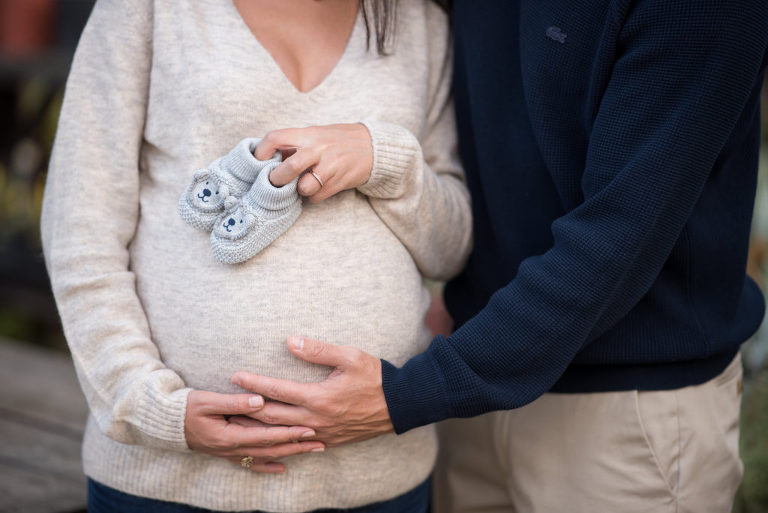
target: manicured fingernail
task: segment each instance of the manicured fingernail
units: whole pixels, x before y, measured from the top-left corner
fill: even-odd
[[[299,351],[303,350],[304,344],[304,339],[301,337],[292,336],[288,338],[289,345],[290,344],[293,349]]]
[[[249,406],[253,408],[258,408],[262,407],[264,403],[264,399],[260,396],[252,396],[248,398],[248,400]]]
[[[312,449],[311,452],[316,453],[320,453],[325,451],[325,448],[323,447],[317,447],[319,448]]]
[[[316,436],[316,432],[313,430],[309,430],[301,435],[301,438],[305,439],[314,437]]]

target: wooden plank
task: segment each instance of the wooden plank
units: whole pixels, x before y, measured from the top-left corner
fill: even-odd
[[[0,416],[7,414],[8,409],[28,417],[82,435],[88,411],[87,405],[78,384],[70,357],[65,354],[13,342],[0,338],[0,412]]]
[[[0,339],[0,512],[58,513],[84,511],[86,502],[86,479],[82,471],[80,450],[87,410],[87,405],[78,385],[71,359],[65,354]]]
[[[7,462],[0,459],[0,483],[2,483],[2,493],[0,497],[0,512],[7,513],[61,513],[79,511],[85,511],[86,497],[85,483],[74,486],[68,480],[55,477],[22,467],[13,462]]]
[[[63,479],[69,479],[77,483],[85,483],[81,462],[81,440],[72,438],[68,433],[61,434],[29,425],[26,421],[18,422],[13,418],[3,417],[0,421],[0,460],[7,462],[15,462],[20,466],[42,473],[54,475]]]

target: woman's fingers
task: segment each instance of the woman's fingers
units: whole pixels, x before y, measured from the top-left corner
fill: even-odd
[[[226,438],[232,442],[234,447],[268,447],[283,443],[288,443],[310,439],[316,436],[315,431],[310,428],[299,426],[271,426],[257,420],[246,418],[229,419],[230,424],[227,428]]]
[[[341,191],[347,189],[348,187],[341,186],[341,184],[335,183],[331,183],[324,186],[318,190],[313,194],[308,196],[309,201],[312,203],[319,203]]]
[[[188,398],[185,425],[185,435],[187,443],[191,449],[215,456],[229,458],[248,456],[259,458],[261,463],[291,455],[315,451],[322,451],[325,447],[323,443],[310,439],[316,436],[315,430],[299,425],[269,425],[241,416],[248,413],[255,413],[260,408],[253,408],[247,399],[255,397],[247,394],[220,394],[203,391],[191,391]],[[256,396],[262,402],[261,396]]]
[[[277,462],[259,462],[254,459],[254,461],[249,463],[247,466],[243,464],[243,458],[226,458],[231,462],[247,470],[258,473],[270,473],[274,474],[279,473],[283,473],[287,470],[284,465]]]
[[[363,174],[350,168],[350,164],[346,159],[342,158],[335,159],[329,158],[327,164],[325,160],[320,166],[315,167],[312,171],[316,174],[319,179],[317,179],[309,172],[299,180],[299,193],[307,197],[311,203],[318,203],[338,193],[346,190],[353,189],[363,184],[369,179],[370,173],[369,171]],[[303,192],[302,187],[302,182],[307,182],[307,189]],[[319,185],[322,180],[322,186]]]
[[[277,187],[282,186],[299,177],[298,192],[314,203],[322,201],[342,191],[355,188],[364,184],[370,179],[373,163],[373,151],[370,134],[364,125],[358,123],[275,130],[267,133],[257,147],[255,153],[256,157],[262,160],[268,158],[277,150],[283,151],[283,162],[270,173],[270,182]],[[288,156],[289,149],[298,149],[294,155]],[[300,177],[307,170],[312,170],[315,175],[308,173]]]
[[[318,175],[319,179],[314,176],[309,172],[302,176],[299,180],[297,186],[298,191],[300,195],[305,196],[312,196],[320,191],[321,187],[322,187],[319,180],[323,180],[323,184],[325,181]]]
[[[188,397],[188,406],[203,415],[238,415],[250,413],[258,410],[262,408],[264,404],[264,399],[260,395],[248,394],[221,394],[205,391],[192,391]]]
[[[228,423],[239,425],[245,427],[269,427],[269,425],[267,424],[247,416],[241,415],[236,415],[238,416],[233,416],[228,419]]]
[[[310,420],[310,413],[303,407],[277,402],[268,402],[265,406],[265,410],[256,412],[249,414],[252,418],[260,420],[270,425],[295,425]]]
[[[225,457],[231,462],[251,471],[263,473],[282,473],[286,470],[284,465],[274,460],[278,460],[287,457],[310,452],[316,453],[323,452],[325,448],[324,444],[317,442],[300,442],[296,443],[285,443],[262,449],[256,448],[244,448],[240,449]]]
[[[275,461],[287,457],[310,452],[318,453],[324,451],[324,444],[317,442],[299,442],[282,444],[263,449],[243,448],[226,455],[226,459],[246,469],[257,472],[278,473],[285,471],[285,466]]]
[[[323,443],[314,441],[315,442],[305,442],[289,443],[277,445],[268,448],[260,449],[246,449],[244,455],[259,458],[265,461],[275,460],[291,456],[310,452],[315,453],[324,452],[325,446]]]
[[[300,128],[290,128],[286,129],[274,130],[267,133],[258,144],[254,154],[257,159],[262,160],[267,160],[278,150],[285,150],[299,148],[306,146],[304,133],[308,129]]]
[[[274,460],[290,456],[312,452],[323,452],[325,448],[325,444],[318,441],[300,441],[296,442],[286,442],[264,447],[257,447],[247,446],[233,447],[224,451],[220,451],[218,455],[226,458],[250,456],[263,461],[267,461]]]
[[[280,187],[290,182],[307,169],[313,167],[318,163],[320,155],[318,150],[314,148],[300,148],[291,156],[278,165],[270,174],[269,178],[271,183],[275,186]]]

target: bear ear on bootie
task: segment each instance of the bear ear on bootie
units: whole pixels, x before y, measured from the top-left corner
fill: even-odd
[[[239,201],[236,197],[229,195],[231,196],[227,196],[224,202],[224,210],[228,212],[229,212],[235,209],[239,205]]]
[[[204,168],[198,170],[193,173],[193,181],[198,182],[205,179],[206,180],[212,175],[211,171],[208,169]]]
[[[195,228],[207,231],[212,230],[219,215],[225,210],[225,199],[231,196],[238,200],[249,191],[261,170],[269,166],[276,166],[281,160],[281,153],[276,153],[272,158],[263,161],[256,159],[253,153],[260,139],[256,138],[247,138],[239,142],[237,146],[227,154],[215,160],[204,169],[200,169],[194,172],[192,182],[185,190],[179,201],[178,207],[179,213],[183,220]]]

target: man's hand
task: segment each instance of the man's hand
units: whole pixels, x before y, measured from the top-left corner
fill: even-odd
[[[253,458],[248,470],[264,473],[283,473],[286,466],[273,460],[301,453],[323,451],[324,445],[316,441],[309,441],[315,434],[310,428],[298,426],[269,426],[251,419],[247,422],[241,416],[255,412],[262,408],[264,402],[261,397],[242,394],[221,394],[205,391],[191,391],[188,397],[185,422],[185,434],[188,445],[191,449],[227,459],[233,463],[240,465],[242,459],[249,456]]]
[[[232,381],[243,388],[271,399],[261,410],[246,415],[269,424],[309,427],[316,431],[316,438],[329,446],[361,441],[393,431],[382,387],[380,359],[350,346],[338,346],[300,337],[289,337],[288,342],[289,350],[297,357],[308,362],[334,367],[334,370],[326,380],[318,383],[304,384],[261,376],[245,372],[237,372],[232,377]]]

